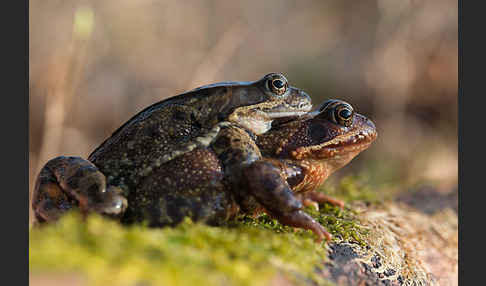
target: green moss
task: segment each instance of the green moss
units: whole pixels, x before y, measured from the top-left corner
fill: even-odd
[[[339,207],[333,206],[328,204],[320,205],[319,211],[309,206],[304,210],[314,218],[332,234],[334,240],[342,240],[349,241],[363,245],[365,244],[363,237],[368,234],[365,229],[361,228],[355,217],[356,214],[349,208],[340,209]],[[315,237],[312,232],[298,229],[282,225],[275,219],[270,218],[269,216],[264,214],[257,218],[245,217],[241,218],[239,223],[243,225],[252,226],[263,229],[270,230],[276,233],[292,233],[297,237],[308,239],[314,239]]]
[[[347,208],[342,209],[326,204],[318,212],[315,210],[308,210],[306,211],[318,220],[333,236],[335,239],[354,242],[364,246],[365,244],[363,237],[367,235],[367,231],[361,227],[355,217],[355,213],[351,209]]]
[[[228,227],[212,227],[187,221],[174,228],[151,229],[140,225],[124,226],[92,214],[84,223],[76,212],[72,212],[61,219],[58,223],[32,229],[30,233],[29,260],[31,272],[62,271],[82,273],[95,285],[132,285],[143,282],[149,285],[193,285],[197,283],[203,285],[253,285],[266,284],[278,274],[298,283],[310,279],[321,284],[315,270],[325,257],[325,246],[316,244],[312,235],[304,231],[297,233],[277,224],[273,227],[267,223],[260,225],[247,218]],[[270,230],[276,228],[282,230],[277,232]]]

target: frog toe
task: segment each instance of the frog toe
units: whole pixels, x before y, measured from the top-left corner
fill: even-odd
[[[332,240],[332,235],[319,223],[310,216],[304,212],[300,210],[294,212],[281,214],[276,217],[282,224],[286,225],[305,229],[310,230],[317,236],[316,241],[318,243],[322,242],[324,238],[328,241]]]
[[[106,191],[104,195],[102,203],[95,206],[95,211],[102,214],[113,217],[120,217],[124,213],[127,208],[128,204],[127,199],[122,195],[122,191],[120,188],[113,186],[109,186]]]
[[[302,195],[302,202],[306,205],[317,204],[321,204],[328,203],[334,206],[336,206],[340,208],[343,208],[345,204],[344,201],[328,196],[321,192],[315,191],[310,191],[303,194]]]

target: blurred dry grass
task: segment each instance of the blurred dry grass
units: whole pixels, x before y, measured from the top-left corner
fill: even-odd
[[[339,98],[350,102],[356,109],[374,120],[380,135],[376,144],[356,160],[352,168],[366,168],[371,161],[382,171],[397,166],[399,174],[406,181],[432,180],[449,186],[457,183],[457,139],[458,33],[457,0],[443,0],[406,1],[400,0],[330,1],[225,1],[129,0],[94,1],[31,0],[29,16],[30,98],[29,138],[30,190],[40,168],[49,159],[60,154],[85,156],[132,115],[151,103],[204,84],[230,80],[254,80],[273,70],[285,73],[293,85],[304,89],[311,95],[316,106],[328,98]]]

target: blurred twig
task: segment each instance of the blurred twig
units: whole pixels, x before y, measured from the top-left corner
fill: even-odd
[[[45,163],[51,158],[57,155],[61,149],[65,127],[65,123],[76,90],[82,77],[86,63],[87,44],[88,44],[93,22],[92,10],[82,7],[77,9],[74,17],[72,38],[67,47],[62,47],[53,54],[47,68],[45,78],[40,82],[45,82],[46,86],[45,98],[44,121],[44,132],[43,139],[40,145],[40,150],[35,163],[35,174],[37,175]],[[36,177],[32,177],[30,186],[33,187],[35,182]],[[29,205],[30,205],[33,188],[29,193]],[[29,207],[29,217],[31,222],[32,216],[32,211]]]
[[[206,84],[209,82],[213,82],[219,72],[228,60],[230,60],[235,53],[237,49],[245,39],[249,33],[250,29],[248,25],[243,25],[242,21],[236,21],[224,32],[216,43],[208,53],[201,63],[196,67],[192,77],[192,79],[186,89],[188,89]]]

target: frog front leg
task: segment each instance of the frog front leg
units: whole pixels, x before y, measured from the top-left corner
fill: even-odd
[[[236,126],[225,126],[211,146],[224,166],[225,177],[237,199],[243,211],[247,212],[260,206],[264,208],[265,212],[279,220],[282,224],[295,227],[311,230],[317,235],[319,243],[325,237],[328,241],[333,237],[317,222],[310,216],[302,211],[302,203],[293,194],[287,182],[281,177],[281,169],[274,165],[268,160],[263,158],[258,147],[248,132],[243,129]]]
[[[218,134],[210,146],[210,148],[218,158],[223,168],[225,181],[229,186],[242,212],[247,213],[255,211],[258,207],[258,203],[253,196],[249,195],[246,189],[241,187],[243,169],[252,163],[261,159],[262,156],[258,147],[253,140],[251,133],[240,127],[227,122],[220,129]]]
[[[62,214],[74,207],[79,207],[80,211],[84,214],[92,211],[109,216],[116,217],[120,216],[125,210],[127,206],[127,200],[121,193],[121,189],[114,186],[106,186],[106,179],[96,166],[89,161],[78,157],[70,157],[60,156],[48,161],[41,170],[36,182],[32,199],[32,207],[36,218],[38,222],[49,222],[57,220]]]
[[[244,170],[244,181],[247,188],[251,193],[270,215],[274,217],[280,222],[285,225],[311,230],[317,237],[317,242],[321,242],[323,238],[330,241],[332,237],[323,226],[302,210],[302,204],[300,200],[295,197],[288,184],[281,174],[281,169],[276,166],[270,161],[263,159],[253,163]]]

